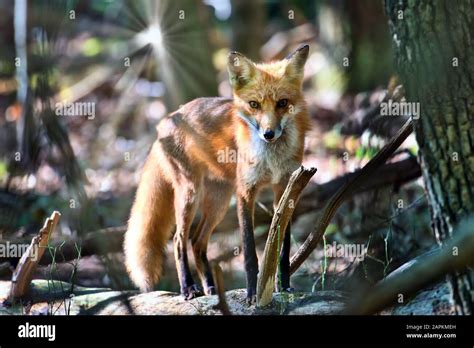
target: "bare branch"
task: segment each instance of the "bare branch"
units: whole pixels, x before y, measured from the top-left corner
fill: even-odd
[[[257,306],[265,306],[271,302],[275,281],[275,275],[282,243],[285,234],[286,228],[290,220],[297,202],[303,189],[308,183],[311,178],[316,172],[316,168],[307,169],[302,166],[294,172],[293,172],[276,210],[273,217],[268,236],[267,242],[265,247],[257,284]]]
[[[396,136],[391,139],[357,174],[337,191],[326,205],[319,221],[316,227],[309,235],[303,244],[292,258],[290,265],[290,273],[293,274],[301,265],[316,247],[322,238],[328,225],[341,204],[356,191],[359,186],[364,184],[373,174],[399,147],[412,132],[412,121],[408,120],[399,131]]]
[[[22,256],[12,276],[12,284],[10,292],[10,301],[22,297],[26,295],[35,270],[48,245],[48,241],[58,222],[61,215],[58,211],[54,211],[50,218],[46,219],[44,226],[39,232],[37,236],[33,237],[32,241],[27,250]]]

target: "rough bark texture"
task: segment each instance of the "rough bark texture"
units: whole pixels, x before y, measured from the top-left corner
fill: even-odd
[[[408,101],[420,103],[420,117],[415,123],[416,135],[420,150],[420,159],[433,219],[433,229],[439,243],[443,244],[450,238],[457,223],[465,216],[473,212],[474,208],[474,128],[471,124],[474,117],[474,47],[472,43],[474,36],[474,1],[386,0],[386,9],[392,34],[397,68],[405,88]],[[471,273],[455,273],[448,277],[453,293],[457,314],[473,314],[472,286],[474,281]]]

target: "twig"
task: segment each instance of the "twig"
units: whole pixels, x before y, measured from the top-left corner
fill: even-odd
[[[271,302],[275,281],[275,275],[282,243],[287,225],[290,220],[297,202],[302,191],[312,177],[316,172],[316,168],[307,169],[302,166],[294,172],[293,172],[285,190],[280,200],[277,208],[274,214],[270,228],[261,266],[261,271],[259,274],[257,284],[257,306],[265,306]]]
[[[273,216],[273,212],[265,206],[266,205],[259,201],[256,202],[257,206],[258,206],[266,213],[267,213],[269,217],[272,217]]]
[[[384,146],[355,176],[341,187],[332,197],[326,205],[319,221],[315,229],[310,234],[291,260],[290,267],[290,273],[293,274],[301,265],[317,246],[321,239],[329,223],[339,207],[343,202],[346,199],[357,190],[357,187],[365,183],[379,167],[381,167],[384,163],[398,148],[412,132],[412,121],[408,120],[395,136],[391,139],[389,143]]]
[[[364,294],[358,296],[350,303],[345,311],[345,314],[372,314],[377,313],[391,305],[396,303],[400,295],[405,298],[415,293],[419,290],[449,273],[455,271],[463,271],[465,267],[474,265],[474,218],[473,217],[462,222],[453,234],[454,237],[442,247],[438,249],[430,251],[422,255],[402,266],[390,274],[371,289],[362,289],[357,294]]]
[[[213,277],[213,278],[215,282],[216,290],[218,297],[218,302],[215,306],[214,308],[219,310],[221,311],[223,315],[232,315],[232,314],[229,309],[225,296],[225,290],[223,278],[222,271],[218,263],[213,263],[212,269]]]
[[[22,256],[12,276],[12,284],[9,297],[10,301],[24,296],[27,292],[35,270],[48,245],[48,241],[58,222],[61,215],[58,211],[54,211],[50,218],[46,219],[44,226],[39,232],[37,236],[33,237],[32,241],[27,250]]]

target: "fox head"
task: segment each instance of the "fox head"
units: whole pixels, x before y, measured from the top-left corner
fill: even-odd
[[[228,57],[228,68],[237,115],[256,131],[261,139],[266,142],[275,142],[284,132],[287,125],[294,123],[294,119],[304,107],[304,100],[302,92],[302,84],[304,67],[309,51],[309,45],[303,45],[283,60],[265,64],[256,64],[243,55],[237,52],[231,52]]]

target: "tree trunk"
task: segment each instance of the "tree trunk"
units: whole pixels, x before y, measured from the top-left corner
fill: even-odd
[[[16,0],[14,10],[15,45],[16,49],[15,65],[16,67],[16,77],[18,85],[17,94],[17,101],[24,109],[27,101],[28,85],[27,52],[27,0]],[[17,139],[18,151],[21,153],[23,149],[23,140],[25,121],[24,117],[20,117],[17,124]]]
[[[444,244],[452,235],[454,226],[465,216],[472,213],[474,209],[474,129],[471,125],[474,118],[474,47],[471,42],[474,35],[474,1],[386,0],[386,9],[392,34],[397,68],[406,90],[407,101],[420,103],[420,118],[414,123],[420,151],[419,155],[433,220],[433,229],[439,244]],[[473,314],[472,288],[474,279],[472,273],[467,272],[448,275],[458,314]]]

